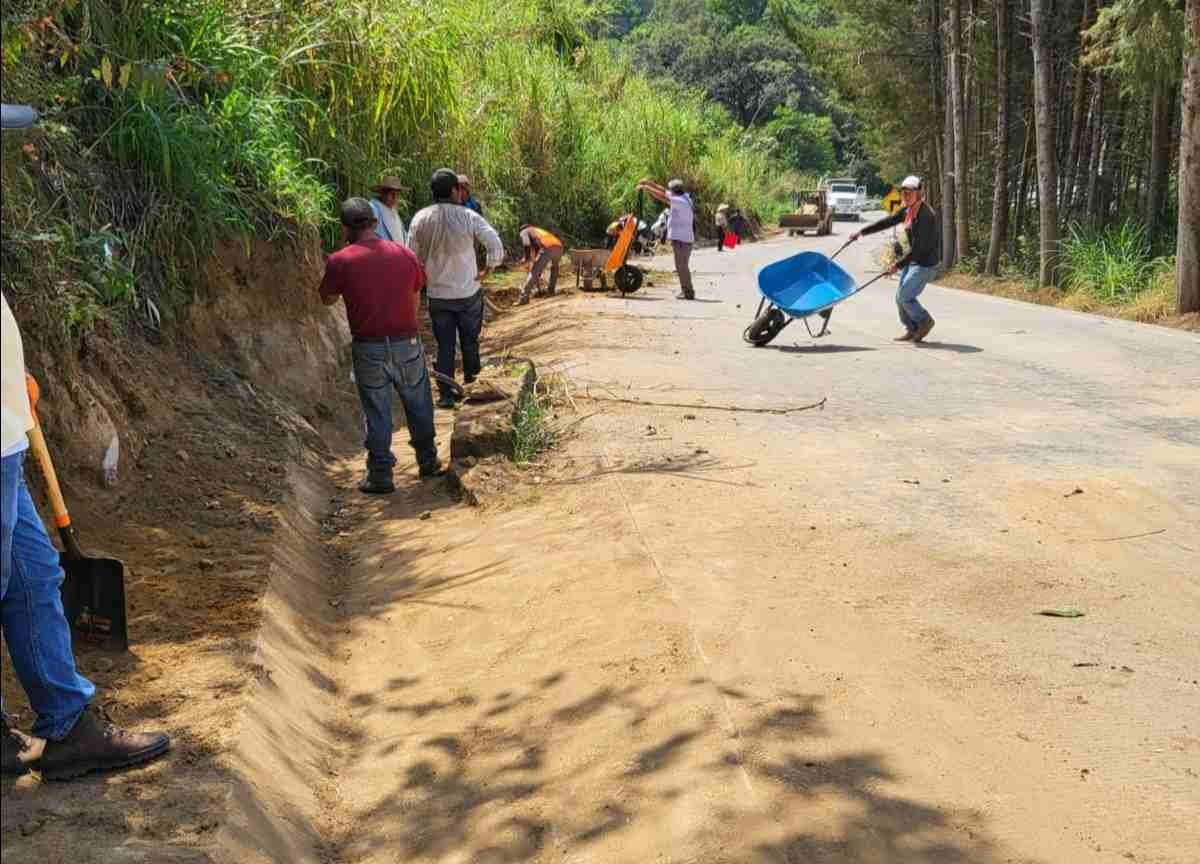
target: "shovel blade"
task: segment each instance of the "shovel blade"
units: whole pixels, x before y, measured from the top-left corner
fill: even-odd
[[[65,576],[61,591],[65,614],[77,640],[82,643],[113,651],[126,651],[128,647],[124,565],[120,560],[82,557],[77,559],[62,561]]]

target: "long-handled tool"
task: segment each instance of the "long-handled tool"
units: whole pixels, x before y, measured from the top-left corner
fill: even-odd
[[[829,258],[830,262],[835,259],[847,248],[855,242],[853,239],[848,240],[832,254]]]
[[[125,651],[128,646],[124,564],[116,559],[87,557],[81,550],[37,416],[36,406],[38,393],[36,382],[27,376],[35,426],[28,432],[30,447],[40,466],[62,545],[61,563],[65,576],[61,591],[66,618],[77,636],[85,642],[108,650]]]

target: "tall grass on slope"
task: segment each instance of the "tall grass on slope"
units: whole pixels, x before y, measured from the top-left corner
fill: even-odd
[[[1066,287],[1072,292],[1084,292],[1105,303],[1116,304],[1133,302],[1143,292],[1153,287],[1160,274],[1173,267],[1169,260],[1153,257],[1145,227],[1132,222],[1126,222],[1120,226],[1100,233],[1088,233],[1075,226],[1061,245],[1066,271]]]

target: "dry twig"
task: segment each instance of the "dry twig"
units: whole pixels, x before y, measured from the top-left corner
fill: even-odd
[[[611,402],[650,407],[662,407],[683,409],[781,415],[786,415],[816,409],[823,409],[827,401],[827,397],[810,404],[785,408],[763,408],[729,405],[714,405],[702,403],[683,403],[643,400],[612,396],[596,396],[589,393],[578,398],[594,401]]]

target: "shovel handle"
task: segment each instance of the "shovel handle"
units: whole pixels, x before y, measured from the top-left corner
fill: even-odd
[[[56,471],[41,428],[36,409],[37,395],[36,382],[27,375],[27,384],[31,398],[31,409],[34,425],[27,433],[30,446],[41,470],[47,494],[67,559],[75,560],[83,557],[76,538],[69,512],[62,494]]]

